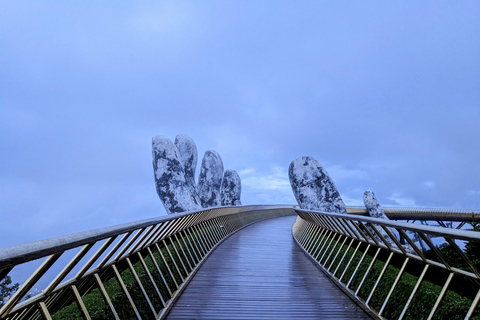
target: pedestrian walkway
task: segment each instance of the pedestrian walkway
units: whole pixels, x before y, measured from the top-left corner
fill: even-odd
[[[222,243],[205,262],[173,307],[166,319],[372,319],[369,315],[346,295],[310,261],[294,242],[291,233],[291,228],[295,217],[289,216],[258,222],[236,233]]]

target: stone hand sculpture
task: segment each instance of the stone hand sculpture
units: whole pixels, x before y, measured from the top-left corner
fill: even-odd
[[[293,193],[299,205],[303,209],[330,212],[346,214],[346,207],[333,181],[326,170],[313,158],[307,156],[296,158],[289,166],[289,178]]]
[[[197,149],[193,140],[186,135],[181,134],[176,136],[175,143],[163,136],[157,136],[152,139],[152,155],[156,190],[168,214],[198,210],[223,205],[240,205],[241,181],[237,173],[233,170],[226,170],[224,175],[223,161],[216,151],[207,151],[202,161],[198,183],[195,183],[195,173],[198,157]],[[225,181],[225,189],[222,189],[222,176]]]
[[[222,183],[221,192],[221,206],[233,206],[242,205],[240,200],[241,192],[241,181],[239,176],[235,170],[226,170],[224,174]]]
[[[390,220],[385,214],[374,193],[370,190],[366,190],[363,196],[364,204],[368,212],[371,217],[381,219]],[[395,248],[399,248],[387,233],[382,229],[382,228],[378,227],[376,228],[389,244]],[[409,244],[405,244],[401,246],[409,253],[415,253],[415,251]],[[388,228],[388,229],[392,235],[397,234],[393,228]],[[377,238],[381,243],[382,241],[378,236]],[[372,230],[371,230],[372,234],[377,234]]]
[[[223,173],[224,169],[222,160],[217,152],[208,150],[210,151],[206,151],[201,165],[197,188],[202,207],[206,208],[211,207],[220,206],[221,201],[220,194]]]

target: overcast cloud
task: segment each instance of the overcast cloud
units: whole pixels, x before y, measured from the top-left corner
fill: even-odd
[[[243,180],[242,204],[296,204],[288,182],[287,168],[292,160],[303,155],[313,156],[329,171],[347,205],[361,205],[364,190],[372,189],[383,206],[424,206],[480,209],[480,1],[365,2],[319,1],[206,1],[202,2],[160,1],[124,2],[0,1],[0,215],[2,223],[0,247],[166,214],[155,190],[151,154],[151,137],[161,134],[174,139],[177,133],[188,134],[197,144],[200,162],[205,150],[214,149],[222,156],[225,168],[237,170]]]

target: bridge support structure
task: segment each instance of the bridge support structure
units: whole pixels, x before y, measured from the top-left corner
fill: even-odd
[[[480,273],[461,247],[468,243],[479,243],[480,237],[479,232],[443,228],[372,218],[359,215],[319,212],[296,209],[298,216],[292,228],[293,237],[297,243],[321,268],[338,286],[380,318],[391,319],[450,319],[449,312],[455,316],[463,313],[462,319],[472,319],[480,316],[477,306],[480,300]],[[435,238],[443,238],[449,250],[440,250],[433,242]],[[415,239],[421,239],[426,247],[419,247]],[[442,217],[428,216],[429,220],[442,220]]]
[[[119,319],[161,319],[168,311],[171,306],[203,262],[216,247],[231,234],[252,223],[270,218],[295,214],[291,206],[244,206],[242,207],[222,207],[165,216],[161,218],[147,220],[94,230],[2,249],[0,253],[0,281],[19,265],[37,260],[43,260],[39,266],[4,305],[0,310],[0,319],[16,320],[29,319],[71,319],[75,318],[92,319],[98,318],[98,312],[109,312],[108,318]],[[38,294],[25,300],[25,296],[42,279],[47,279],[49,284]]]

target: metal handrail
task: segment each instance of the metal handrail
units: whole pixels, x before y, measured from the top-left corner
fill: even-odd
[[[402,302],[402,308],[399,314],[392,312],[389,317],[404,319],[413,300],[424,280],[434,274],[447,274],[445,281],[429,311],[428,319],[432,319],[447,291],[457,281],[466,281],[473,285],[475,294],[471,297],[471,304],[465,312],[465,319],[472,318],[480,299],[480,272],[459,246],[461,241],[472,242],[480,242],[480,232],[442,228],[361,216],[361,212],[353,210],[356,214],[339,214],[295,209],[298,216],[292,229],[295,240],[317,264],[348,294],[359,301],[366,307],[382,318],[386,316],[388,303],[393,300],[399,302],[398,296],[406,293],[396,289],[403,274],[410,274],[406,270],[414,265],[422,270],[406,300]],[[395,280],[391,283],[387,294],[381,297],[382,304],[374,303],[372,299],[379,291],[382,281],[386,281],[385,274],[388,268],[397,272]],[[456,260],[449,259],[431,242],[431,237],[442,237],[456,255]],[[422,212],[426,215],[438,219],[442,216],[435,212],[409,209],[415,216]],[[464,212],[449,212],[451,220],[456,214],[456,219],[463,219]],[[416,244],[416,239],[421,239],[429,250],[424,250]],[[398,215],[406,216],[405,210],[398,209]],[[405,240],[406,244],[399,243],[399,235]],[[394,261],[398,268],[393,267]],[[367,281],[371,287],[366,286]]]
[[[480,220],[480,210],[476,209],[463,209],[441,208],[428,208],[416,207],[412,208],[400,207],[383,207],[383,210],[388,218],[395,220],[422,220],[443,221],[472,222],[473,219]],[[368,212],[365,207],[353,206],[349,206],[347,209],[347,213],[352,214],[368,216]]]
[[[156,319],[164,316],[190,279],[212,250],[227,237],[250,223],[274,217],[295,214],[291,206],[264,205],[260,206],[220,207],[171,215],[82,232],[0,249],[0,281],[21,264],[44,259],[41,264],[4,305],[0,310],[0,319],[18,320],[25,319],[52,319],[52,315],[70,305],[76,304],[79,313],[85,319],[92,319],[86,297],[97,289],[114,318],[121,319],[122,315],[118,311],[106,284],[114,279],[123,294],[124,303],[130,306],[129,311],[138,319],[154,317]],[[25,301],[21,301],[40,279],[49,281],[49,285],[39,294]],[[62,262],[58,259],[68,250],[76,251],[76,255],[67,262]],[[140,297],[131,297],[132,285],[141,290]],[[139,308],[138,303],[148,305],[148,314]],[[132,284],[126,283],[125,277],[127,273],[133,277]],[[48,279],[44,274],[61,269]]]

